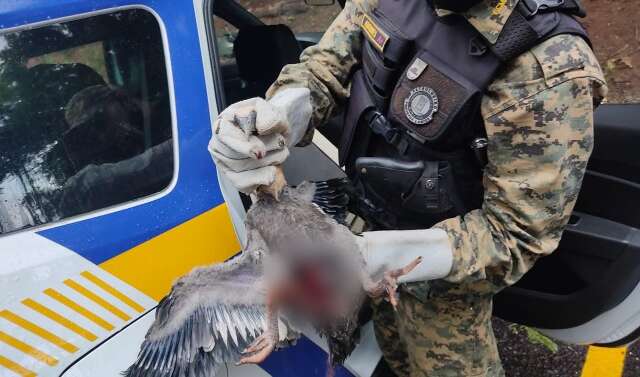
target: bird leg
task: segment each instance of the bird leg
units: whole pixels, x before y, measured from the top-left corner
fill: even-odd
[[[282,191],[287,184],[286,180],[284,176],[284,173],[281,166],[276,166],[275,169],[274,181],[270,185],[266,186],[262,186],[258,187],[258,192],[266,194],[271,196],[277,201],[279,201],[279,196]]]
[[[407,265],[401,268],[385,272],[383,278],[374,283],[368,275],[363,279],[364,288],[368,295],[373,298],[378,298],[385,295],[394,308],[396,310],[398,303],[397,296],[398,278],[409,273],[423,260],[420,256]]]
[[[279,340],[279,328],[278,309],[279,295],[277,290],[270,290],[267,296],[267,329],[246,348],[242,353],[243,355],[236,365],[249,364],[257,364],[263,362],[274,350]]]

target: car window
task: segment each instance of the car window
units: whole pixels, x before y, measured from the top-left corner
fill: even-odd
[[[596,0],[582,0],[588,15],[583,21],[589,33],[596,54],[602,66],[610,90],[606,100],[610,103],[640,103],[640,27],[638,23],[640,16],[640,7],[635,0],[626,0],[611,2]]]
[[[0,34],[0,176],[0,234],[48,223],[133,200],[161,191],[170,183],[173,175],[172,126],[167,77],[161,32],[156,19],[145,10],[133,9],[88,18]]]

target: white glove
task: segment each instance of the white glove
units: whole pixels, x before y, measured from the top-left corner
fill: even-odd
[[[311,115],[310,91],[306,88],[288,88],[279,92],[268,101],[258,97],[249,99],[233,104],[219,114],[213,125],[213,133],[209,146],[209,150],[217,166],[238,190],[248,194],[253,192],[259,186],[268,186],[274,181],[276,172],[275,166],[280,165],[289,155],[289,147],[297,144],[305,134]]]
[[[452,268],[453,260],[453,255],[447,233],[441,229],[427,229],[425,230],[410,230],[365,232],[362,237],[357,237],[360,250],[366,263],[366,269],[371,277],[380,278],[384,272],[402,268],[408,265],[418,257],[422,257],[422,261],[409,273],[398,278],[398,283],[406,283],[439,279],[448,276]]]

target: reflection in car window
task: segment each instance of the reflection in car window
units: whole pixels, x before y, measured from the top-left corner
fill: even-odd
[[[154,17],[146,11],[134,9],[0,35],[0,172],[0,234],[51,222],[129,201],[155,193],[167,187],[173,177],[173,155],[171,139],[171,116],[166,69],[160,28]]]

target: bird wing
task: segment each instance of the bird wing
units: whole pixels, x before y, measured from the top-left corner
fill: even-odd
[[[337,178],[331,180],[315,182],[315,190],[312,202],[317,205],[328,215],[334,218],[339,224],[345,224],[350,200],[348,190],[350,184],[347,178]]]
[[[237,257],[224,263],[196,269],[176,282],[168,296],[161,300],[157,309],[155,321],[149,330],[142,345],[136,362],[122,374],[128,377],[208,377],[213,376],[217,368],[224,363],[238,360],[243,349],[266,329],[265,292],[263,288],[261,263],[256,255],[250,252],[244,252]]]

